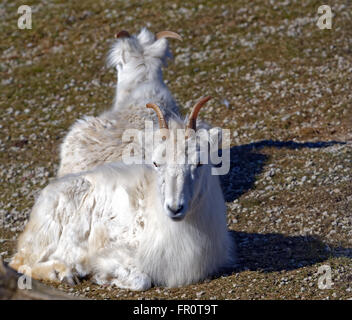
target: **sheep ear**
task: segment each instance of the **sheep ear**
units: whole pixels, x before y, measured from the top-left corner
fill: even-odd
[[[143,28],[137,37],[140,43],[143,47],[145,56],[155,58],[161,59],[163,64],[167,66],[167,59],[172,59],[173,57],[168,47],[168,43],[166,39],[168,37],[173,37],[168,34],[176,35],[173,38],[180,38],[180,36],[173,32],[165,31],[160,32],[156,35],[145,28]]]
[[[125,64],[132,52],[139,52],[139,48],[132,42],[134,41],[115,41],[110,50],[107,57],[107,66],[110,67],[116,67],[119,65]],[[125,38],[124,35],[123,38]]]
[[[108,67],[117,67],[118,65],[125,64],[126,62],[125,51],[129,49],[129,44],[125,42],[119,41],[115,41],[110,50],[107,57],[107,63],[106,63]],[[131,36],[129,32],[125,30],[121,30],[121,31],[115,34],[115,38],[118,39],[124,39],[131,38]]]
[[[162,32],[158,32],[155,36],[155,42],[150,45],[147,50],[149,56],[160,58],[165,66],[167,65],[167,60],[173,58],[173,56],[168,46],[167,38],[171,38],[176,39],[182,41],[182,39],[180,35],[174,32],[170,31],[160,31]]]
[[[116,42],[111,48],[109,51],[107,58],[106,65],[107,63],[107,67],[117,67],[118,64],[121,63],[122,57],[122,51],[120,47]]]
[[[149,45],[144,48],[145,50],[145,55],[149,56],[150,57],[162,59],[164,61],[168,60],[166,59],[168,58],[172,58],[172,55],[168,47],[168,44],[166,40],[161,40],[163,41],[156,41]]]
[[[139,43],[143,46],[147,46],[153,44],[155,40],[155,35],[146,28],[144,28],[146,27],[142,28],[140,32],[137,36]]]

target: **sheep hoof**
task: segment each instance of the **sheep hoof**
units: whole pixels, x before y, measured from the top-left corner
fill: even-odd
[[[135,276],[133,280],[132,281],[132,285],[130,289],[132,290],[139,291],[144,291],[150,289],[152,284],[149,276],[142,274],[138,274],[140,275]]]
[[[137,274],[131,278],[126,281],[122,282],[118,279],[115,279],[111,281],[111,285],[114,285],[120,288],[127,289],[135,291],[144,291],[150,289],[152,284],[149,276],[144,274]]]
[[[58,274],[57,276],[60,280],[60,282],[68,284],[68,285],[72,286],[80,284],[80,280],[77,276],[77,275],[70,272],[66,272],[64,273]]]

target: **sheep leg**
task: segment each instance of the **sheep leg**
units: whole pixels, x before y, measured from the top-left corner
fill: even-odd
[[[124,289],[128,289],[136,291],[142,291],[147,290],[151,288],[151,279],[147,274],[140,272],[136,270],[134,270],[130,272],[128,276],[121,279],[121,277],[114,278],[111,282],[111,284]]]
[[[54,260],[38,263],[31,266],[24,264],[17,264],[20,259],[16,258],[10,263],[10,267],[11,267],[19,272],[38,280],[46,280],[56,282],[64,282],[68,284],[73,285],[77,284],[79,281],[76,275],[64,263]]]
[[[96,271],[93,276],[92,280],[98,284],[103,285],[114,285],[120,288],[124,289],[128,289],[137,291],[141,291],[146,290],[150,288],[152,283],[151,278],[147,274],[142,272],[135,267],[131,265],[126,266],[121,264],[120,262],[114,259],[105,258],[104,260],[100,260],[96,261],[95,269]]]

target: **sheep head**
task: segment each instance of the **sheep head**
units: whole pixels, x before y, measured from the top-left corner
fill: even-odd
[[[139,72],[144,68],[150,73],[159,73],[162,66],[166,64],[168,58],[172,58],[172,54],[169,50],[168,45],[167,38],[182,40],[181,36],[174,32],[170,31],[161,31],[155,35],[144,27],[139,34],[133,35],[124,30],[118,32],[115,36],[117,40],[113,44],[108,55],[108,65],[113,66],[117,69],[119,78],[129,77]]]
[[[202,195],[201,188],[206,188],[210,186],[210,182],[206,179],[212,179],[210,170],[212,166],[209,160],[209,131],[204,128],[196,129],[196,121],[200,110],[211,97],[206,97],[199,100],[194,106],[187,121],[183,122],[174,119],[170,119],[167,123],[161,110],[156,104],[150,103],[146,107],[154,109],[158,117],[160,130],[156,130],[154,134],[154,146],[152,156],[152,165],[156,173],[160,197],[165,213],[174,220],[182,220],[199,199]]]

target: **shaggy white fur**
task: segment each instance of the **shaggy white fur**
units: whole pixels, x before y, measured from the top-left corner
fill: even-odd
[[[172,58],[172,55],[168,47],[168,42],[166,38],[162,38],[157,40],[155,35],[144,27],[138,35],[134,35],[129,37],[124,37],[116,40],[111,49],[108,56],[108,65],[116,68],[118,81],[117,84],[113,111],[120,109],[125,109],[131,106],[140,106],[144,107],[147,103],[152,102],[157,104],[177,114],[179,113],[177,105],[166,85],[163,80],[162,67],[167,64],[167,59]]]
[[[98,117],[86,117],[75,122],[69,131],[60,147],[60,164],[58,172],[58,177],[70,173],[75,173],[91,169],[97,165],[109,162],[121,160],[121,154],[125,145],[120,141],[124,130],[133,128],[143,130],[145,125],[145,120],[151,120],[157,127],[157,121],[153,111],[145,107],[148,102],[158,103],[166,118],[179,117],[179,109],[169,90],[163,81],[162,72],[162,67],[171,56],[166,38],[157,39],[153,33],[144,28],[138,35],[117,39],[110,51],[108,58],[109,65],[116,67],[118,74],[118,79],[114,104],[113,108]]]
[[[211,165],[170,165],[168,160],[164,165],[159,164],[157,168],[149,166],[128,166],[123,164],[113,163],[98,167],[92,171],[68,175],[53,182],[44,189],[36,202],[25,230],[19,239],[17,252],[10,264],[15,270],[23,265],[30,266],[33,278],[74,283],[76,278],[89,275],[97,284],[114,284],[119,287],[137,290],[144,290],[150,288],[152,284],[170,287],[175,287],[197,282],[211,275],[222,267],[232,262],[233,256],[233,245],[227,230],[225,214],[226,209],[218,178],[210,173]],[[167,208],[181,203],[184,208],[175,220]],[[153,156],[154,161],[159,161],[159,148]]]

